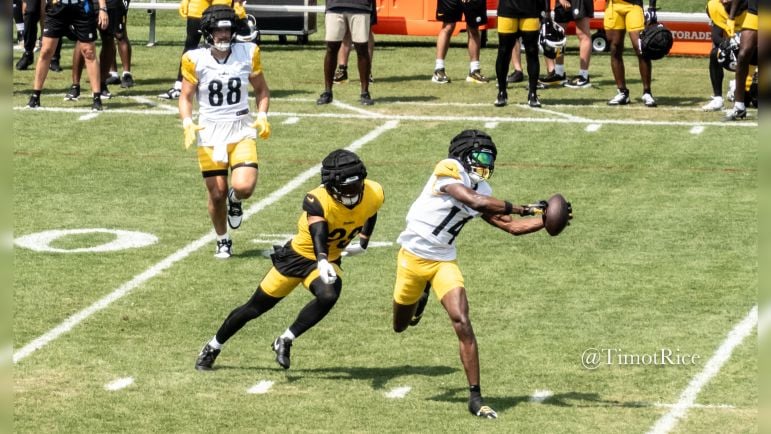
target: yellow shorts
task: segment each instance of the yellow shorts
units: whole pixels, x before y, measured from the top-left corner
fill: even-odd
[[[515,18],[499,17],[497,20],[497,29],[498,33],[507,34],[516,33],[520,31],[525,32],[540,31],[540,18]]]
[[[271,267],[268,273],[261,282],[260,285],[264,292],[273,297],[278,298],[283,298],[292,292],[296,286],[302,283],[305,288],[309,288],[311,283],[319,276],[318,270],[314,269],[311,273],[304,277],[292,277],[281,274],[275,267]],[[340,280],[342,277],[342,269],[335,263],[332,264]]]
[[[630,32],[643,30],[645,25],[644,11],[642,7],[620,0],[610,0],[607,5],[604,15],[604,28],[607,30],[626,30]]]
[[[395,302],[402,305],[411,305],[417,303],[426,287],[426,283],[430,283],[439,301],[451,290],[458,287],[464,287],[464,280],[456,260],[452,261],[437,261],[420,258],[402,248],[398,254],[397,263],[397,273],[393,297]]]
[[[735,22],[737,28],[741,26],[742,29],[754,30],[757,31],[759,27],[758,15],[753,14],[751,13],[747,13],[745,18],[740,25],[738,18]],[[737,31],[738,33],[738,28]]]
[[[222,175],[227,175],[229,168],[245,166],[258,168],[258,159],[256,143],[255,139],[247,138],[237,143],[228,144],[228,163],[214,162],[212,158],[213,151],[213,147],[205,146],[199,146],[197,149],[199,166],[204,177]]]

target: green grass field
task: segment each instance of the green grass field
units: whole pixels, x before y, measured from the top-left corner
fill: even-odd
[[[22,110],[31,88],[32,71],[13,73],[13,210],[15,239],[49,230],[96,228],[142,232],[158,237],[151,246],[100,253],[52,253],[14,247],[14,431],[22,432],[102,433],[109,432],[649,432],[663,420],[673,432],[757,432],[757,333],[752,321],[758,286],[757,110],[744,123],[719,123],[721,115],[698,110],[710,93],[706,58],[674,57],[655,62],[653,89],[661,107],[647,110],[638,99],[642,91],[633,57],[626,56],[633,105],[611,109],[604,104],[615,92],[607,54],[592,57],[592,89],[548,89],[541,92],[543,110],[527,109],[524,86],[509,89],[510,106],[494,108],[495,84],[473,85],[461,80],[468,64],[462,37],[456,38],[447,60],[453,83],[442,87],[429,82],[434,58],[433,38],[378,37],[372,91],[377,105],[365,110],[357,101],[359,90],[355,81],[335,87],[336,104],[319,108],[313,102],[322,89],[322,37],[315,33],[309,45],[277,44],[275,36],[264,37],[263,61],[271,91],[272,139],[259,143],[260,179],[243,226],[233,234],[236,255],[227,261],[214,260],[205,193],[193,151],[185,152],[175,105],[155,98],[173,83],[184,31],[176,14],[159,13],[158,45],[147,48],[147,15],[133,9],[130,21],[137,86],[127,91],[114,86],[105,111],[92,118],[87,97],[76,103],[61,101],[69,83],[71,45],[65,45],[63,73],[49,73],[41,111]],[[541,232],[515,239],[479,221],[469,224],[457,241],[479,345],[484,396],[500,417],[494,421],[472,418],[465,409],[467,392],[455,336],[440,304],[433,298],[420,325],[399,336],[391,331],[391,302],[398,245],[374,246],[367,255],[346,259],[343,296],[327,318],[295,342],[290,371],[276,365],[268,344],[289,325],[310,296],[301,287],[227,343],[211,374],[193,370],[196,355],[231,309],[247,300],[271,264],[262,251],[294,232],[303,194],[319,183],[318,175],[303,176],[334,148],[354,147],[387,193],[373,241],[392,244],[403,227],[406,213],[454,134],[466,128],[486,129],[498,143],[499,155],[492,183],[495,195],[522,204],[560,192],[573,201],[574,221],[558,238]],[[49,246],[65,250],[94,247],[114,240],[110,234],[93,233],[57,238]],[[629,360],[662,352],[697,356],[693,363],[663,366]],[[591,347],[614,355],[594,369],[582,367],[582,354]],[[494,75],[495,34],[482,54],[483,72]],[[108,391],[106,385],[124,377],[134,380],[128,387]],[[568,53],[568,73],[575,71],[576,49]],[[703,2],[683,2],[684,10],[698,11]],[[264,393],[248,393],[260,384]]]

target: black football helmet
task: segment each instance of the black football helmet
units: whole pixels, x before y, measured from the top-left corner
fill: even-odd
[[[567,38],[563,27],[551,20],[548,20],[541,25],[539,36],[539,43],[545,57],[552,59],[554,59],[562,53],[566,45]]]
[[[497,156],[497,148],[491,137],[484,132],[477,130],[464,130],[453,138],[450,143],[448,157],[455,159],[461,163],[475,184],[488,179],[492,176],[494,169],[494,163]]]
[[[732,37],[723,39],[718,46],[717,53],[717,62],[725,69],[735,73],[738,61],[738,56],[740,45],[740,38],[738,33]]]
[[[206,43],[222,51],[226,51],[231,47],[217,46],[214,41],[213,34],[216,30],[226,28],[231,30],[231,38],[230,42],[234,42],[236,35],[236,16],[235,12],[231,7],[223,5],[215,5],[207,8],[202,15],[200,27],[200,31],[203,36]]]
[[[332,152],[322,160],[321,177],[321,181],[330,195],[337,201],[348,207],[352,207],[361,202],[364,185],[364,181],[367,176],[366,167],[355,153],[343,149],[339,149]]]
[[[256,44],[260,44],[260,32],[257,25],[257,20],[253,15],[247,14],[245,18],[236,20],[236,40],[239,42],[252,42]]]
[[[673,45],[674,40],[672,32],[662,24],[652,24],[641,31],[639,41],[640,47],[640,51],[643,57],[650,60],[658,60],[668,55]]]

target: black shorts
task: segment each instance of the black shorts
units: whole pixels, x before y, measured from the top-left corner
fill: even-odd
[[[84,42],[94,42],[97,37],[97,16],[92,6],[86,2],[70,4],[58,3],[47,7],[45,21],[43,36],[53,38],[60,38],[72,33],[77,41]]]
[[[453,23],[461,21],[463,16],[465,16],[465,21],[468,26],[474,28],[487,23],[487,8],[485,0],[469,0],[466,2],[459,0],[438,0],[436,11],[436,20],[446,23]]]
[[[274,267],[283,276],[299,278],[304,278],[310,275],[317,267],[317,262],[306,258],[294,251],[291,246],[291,240],[283,246],[274,246],[274,251],[270,256]],[[331,261],[341,267],[341,261],[339,257],[336,261]]]
[[[122,34],[125,29],[125,21],[126,17],[122,3],[118,2],[116,6],[108,5],[107,9],[108,19],[108,25],[106,29],[99,29],[100,36],[101,38],[108,37],[113,37],[117,34]]]
[[[564,9],[558,1],[554,9],[554,18],[557,23],[566,23],[572,21],[576,21],[583,18],[594,18],[594,4],[593,0],[570,0],[571,8],[568,10]]]

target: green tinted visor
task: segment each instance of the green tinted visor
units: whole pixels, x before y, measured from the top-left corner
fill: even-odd
[[[492,167],[494,163],[495,158],[493,154],[488,151],[481,150],[483,151],[472,151],[471,156],[473,162],[481,166],[486,167]]]

